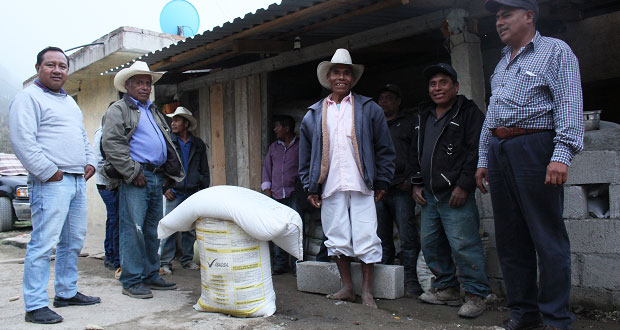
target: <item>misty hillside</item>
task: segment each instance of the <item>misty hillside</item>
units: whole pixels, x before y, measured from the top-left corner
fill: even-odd
[[[17,79],[12,77],[10,73],[6,70],[4,66],[0,65],[0,152],[12,153],[9,140],[8,121],[9,104],[14,95],[18,93],[21,89],[21,83]]]

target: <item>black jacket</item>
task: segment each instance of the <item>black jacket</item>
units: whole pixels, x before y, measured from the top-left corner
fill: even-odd
[[[432,153],[431,182],[423,182],[420,166],[420,159],[424,142],[424,132],[427,119],[431,114],[430,110],[436,106],[434,102],[422,108],[417,117],[411,152],[410,153],[413,176],[411,180],[412,184],[425,185],[435,196],[442,192],[451,191],[456,185],[470,193],[474,191],[476,186],[475,179],[475,172],[477,168],[479,139],[484,119],[484,115],[474,102],[459,94],[455,103],[446,115],[446,120]]]
[[[188,133],[191,137],[190,149],[187,168],[186,169],[185,180],[178,182],[172,187],[177,192],[188,196],[202,189],[208,188],[210,184],[210,176],[205,144],[201,139]],[[171,133],[171,138],[179,156],[182,158],[182,153],[178,141],[178,137],[174,134]]]
[[[416,124],[416,114],[410,113],[403,113],[402,110],[397,116],[397,117],[388,121],[388,125],[396,154],[395,163],[395,169],[394,176],[389,186],[394,186],[399,184],[406,180],[410,180],[412,176],[411,168],[408,164],[409,160],[409,154],[411,151],[411,146]]]

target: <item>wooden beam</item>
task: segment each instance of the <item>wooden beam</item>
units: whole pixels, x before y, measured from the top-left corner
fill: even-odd
[[[247,77],[234,80],[234,91],[235,105],[234,110],[236,129],[236,143],[237,185],[241,187],[250,188],[249,157],[248,117],[248,81]]]
[[[174,72],[181,73],[189,70],[200,69],[206,68],[208,65],[222,61],[233,57],[239,54],[233,51],[232,52],[228,52],[196,62],[178,69],[174,70],[170,72]]]
[[[272,71],[328,57],[332,55],[337,48],[346,48],[350,50],[360,49],[408,37],[439,28],[447,16],[449,10],[438,11],[404,20],[323,43],[283,53],[279,55],[255,62],[224,70],[177,84],[178,90],[189,90],[198,88],[203,85],[228,81],[234,79],[259,73]]]
[[[249,160],[250,188],[257,191],[261,191],[260,188],[262,180],[261,175],[262,171],[261,124],[261,119],[262,115],[261,110],[261,92],[260,79],[259,75],[253,75],[248,78],[248,90],[247,94],[248,108],[248,136]]]
[[[222,48],[230,44],[233,40],[252,37],[271,30],[285,26],[292,23],[301,18],[307,19],[308,17],[320,14],[334,10],[338,8],[358,2],[360,0],[328,0],[321,3],[289,14],[258,25],[254,27],[244,30],[229,36],[207,44],[171,57],[165,60],[150,65],[151,71],[165,71],[165,67],[170,64],[181,61],[187,60],[199,55],[205,51]]]
[[[233,52],[244,53],[279,53],[293,49],[293,41],[265,40],[260,40],[252,39],[250,40],[233,40],[232,45]]]
[[[315,30],[319,29],[323,27],[340,23],[357,17],[395,6],[401,4],[401,0],[384,0],[363,8],[359,9],[316,23],[279,36],[277,38],[281,40],[296,36],[301,36],[306,33]]]
[[[222,84],[217,84],[210,86],[210,103],[211,115],[212,167],[212,185],[226,185],[226,163],[225,150],[224,127],[223,94],[223,88]]]

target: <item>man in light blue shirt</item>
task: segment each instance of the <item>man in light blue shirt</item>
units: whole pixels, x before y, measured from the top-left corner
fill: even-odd
[[[137,61],[130,67],[122,70],[115,76],[114,85],[120,91],[126,93],[123,98],[110,106],[103,117],[102,148],[106,159],[103,168],[111,189],[119,188],[119,245],[121,260],[121,273],[122,293],[134,298],[152,298],[152,290],[169,290],[177,288],[175,284],[163,280],[159,274],[160,258],[158,254],[159,242],[157,235],[157,225],[163,214],[162,194],[164,190],[175,182],[181,181],[184,176],[183,166],[169,134],[170,130],[163,116],[149,100],[152,84],[163,74],[150,71],[145,62]]]

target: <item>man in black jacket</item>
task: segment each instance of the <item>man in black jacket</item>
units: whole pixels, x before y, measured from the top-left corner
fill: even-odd
[[[414,214],[415,206],[411,196],[411,167],[407,166],[414,131],[415,119],[412,114],[400,112],[401,98],[401,88],[394,84],[386,84],[379,92],[378,103],[384,111],[396,153],[394,177],[391,182],[387,195],[381,200],[376,203],[377,217],[378,221],[377,234],[381,240],[382,250],[382,264],[393,264],[395,259],[395,250],[393,238],[393,226],[395,222],[398,227],[401,251],[400,259],[405,271],[405,294],[409,297],[416,297],[423,293],[417,278],[416,267],[417,258],[420,251],[420,242]]]
[[[174,113],[166,115],[172,118],[171,127],[172,132],[171,137],[176,149],[182,160],[186,173],[185,179],[163,192],[166,199],[166,215],[183,201],[196,192],[209,186],[210,178],[205,143],[199,138],[189,132],[197,127],[197,122],[188,109],[179,106]],[[180,233],[182,238],[181,242],[182,252],[179,262],[184,269],[198,270],[200,266],[193,262],[195,235],[195,230]],[[161,245],[160,274],[167,275],[172,273],[171,263],[176,251],[176,244],[178,232],[162,240]]]
[[[486,308],[485,299],[489,291],[483,249],[479,233],[479,217],[474,195],[475,187],[475,175],[478,153],[478,143],[484,116],[475,103],[461,95],[457,95],[459,86],[455,70],[449,64],[441,63],[426,68],[423,73],[428,82],[429,94],[433,102],[429,106],[422,108],[419,114],[411,152],[412,158],[410,162],[413,167],[413,199],[422,206],[421,219],[421,243],[426,262],[436,278],[433,284],[433,291],[421,295],[420,299],[425,302],[434,304],[461,305],[460,294],[460,283],[464,288],[467,297],[458,312],[459,316],[472,318],[481,315]],[[459,270],[457,280],[456,266]]]

